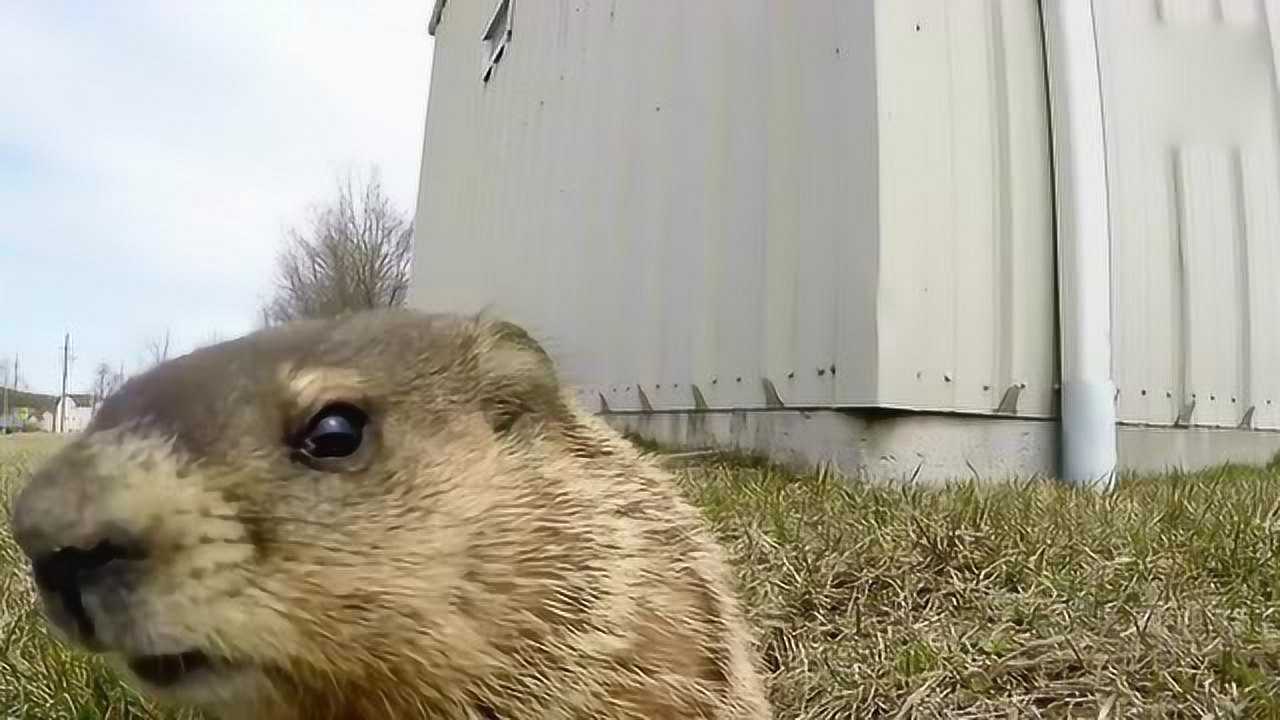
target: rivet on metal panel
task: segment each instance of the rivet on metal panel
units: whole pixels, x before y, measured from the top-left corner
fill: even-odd
[[[637,386],[638,394],[642,410],[646,412],[652,412],[653,408],[647,396],[641,387]]]
[[[836,366],[837,365],[834,364],[830,365],[829,370],[832,375],[836,374],[837,370]]]
[[[695,383],[691,387],[695,405],[695,409],[700,410],[705,410],[709,408],[700,389]]]
[[[821,368],[821,367],[817,369],[817,375],[820,376],[825,376],[826,372],[826,368]]]
[[[943,377],[944,381],[944,382],[948,383],[952,382],[953,378],[951,374],[949,373],[944,373]]]
[[[736,378],[736,382],[740,383],[742,382],[742,378],[743,377],[739,376]]]
[[[1254,430],[1254,417],[1256,406],[1250,406],[1245,412],[1239,425],[1239,429]]]
[[[991,385],[987,384],[983,384],[982,387],[983,392],[987,392],[991,390]]]
[[[711,384],[715,385],[716,384],[718,383],[718,377],[713,377],[711,380]]]
[[[762,383],[764,388],[766,403],[766,407],[777,408],[784,407],[784,404],[773,383],[767,378],[763,378]]]
[[[1015,415],[1018,413],[1018,401],[1023,388],[1020,384],[1014,384],[1007,389],[996,411],[998,414]]]
[[[1140,391],[1140,395],[1144,397],[1148,395],[1148,390],[1146,389],[1141,389]]]
[[[610,408],[606,399],[602,393],[599,396],[601,408],[600,413],[607,413],[611,412]]]
[[[916,379],[920,381],[923,377],[923,371],[917,371],[916,374]]]
[[[1171,391],[1167,390],[1165,392],[1166,398],[1172,398],[1173,396]]]
[[[1190,402],[1183,405],[1175,422],[1175,426],[1182,427],[1190,427],[1197,402],[1196,397],[1194,393]]]

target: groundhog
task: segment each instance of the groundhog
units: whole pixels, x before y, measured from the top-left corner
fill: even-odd
[[[161,701],[196,706],[223,718],[338,719],[380,718],[555,719],[689,718],[760,720],[771,717],[753,639],[744,621],[722,551],[666,471],[595,417],[575,407],[547,353],[519,326],[493,318],[385,310],[269,328],[168,361],[129,381],[103,404],[89,426],[41,469],[14,502],[11,527],[31,565],[46,617],[65,641],[111,657],[141,691]]]

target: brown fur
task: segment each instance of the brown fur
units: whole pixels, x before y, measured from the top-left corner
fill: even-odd
[[[89,547],[112,532],[141,540],[148,554],[83,592],[95,638],[79,638],[54,597],[44,596],[51,618],[67,637],[119,657],[201,650],[228,666],[165,691],[136,681],[153,695],[204,706],[227,718],[340,719],[403,717],[489,719],[688,718],[762,720],[770,715],[752,646],[720,550],[668,474],[598,420],[576,409],[560,388],[550,361],[534,341],[513,325],[484,319],[385,311],[266,330],[173,360],[132,381],[106,402],[86,433],[53,459],[21,495],[14,510],[14,535],[32,556],[66,545]],[[362,452],[331,472],[316,470],[292,460],[284,438],[326,402],[354,402],[373,419]]]

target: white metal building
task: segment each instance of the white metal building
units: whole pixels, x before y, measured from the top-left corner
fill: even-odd
[[[753,446],[785,460],[834,461],[843,470],[877,477],[1057,474],[1095,475],[1119,467],[1145,469],[1267,459],[1280,447],[1280,44],[1280,0],[520,0],[436,0],[431,27],[436,39],[417,214],[413,305],[466,312],[488,306],[523,323],[546,341],[587,406],[605,411],[619,425],[669,442]]]
[[[96,409],[92,396],[80,396],[64,395],[58,399],[51,411],[46,414],[41,423],[42,428],[47,432],[70,433],[77,433],[83,431],[88,425],[91,420]]]

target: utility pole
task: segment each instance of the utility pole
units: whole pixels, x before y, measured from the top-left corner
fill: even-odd
[[[9,385],[12,384],[16,387],[17,377],[17,368],[18,362],[16,352],[15,354],[13,376],[3,387],[3,413],[0,418],[4,423],[4,432],[8,433],[12,431],[10,424],[9,399]]]
[[[58,431],[65,433],[66,408],[69,353],[69,348],[70,344],[69,333],[64,337],[63,356],[62,388],[60,402],[60,414]]]

